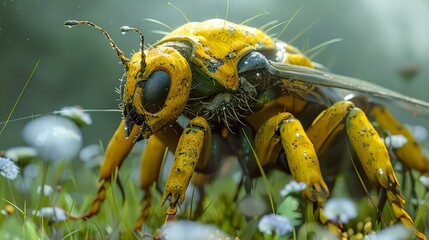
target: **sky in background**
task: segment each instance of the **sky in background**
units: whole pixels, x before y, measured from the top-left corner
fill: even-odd
[[[79,105],[88,109],[117,109],[118,97],[114,90],[119,86],[119,79],[123,73],[123,67],[101,33],[91,28],[82,26],[70,29],[63,27],[64,21],[70,19],[90,20],[105,28],[123,51],[128,54],[139,49],[139,40],[136,34],[121,35],[119,28],[123,25],[136,27],[143,31],[147,43],[154,43],[162,37],[153,30],[170,31],[164,27],[142,19],[151,18],[161,21],[174,28],[186,22],[183,16],[166,1],[126,0],[84,1],[80,0],[66,1],[42,0],[33,1],[5,0],[0,3],[0,122],[6,119],[35,64],[41,61],[12,117],[16,118],[54,111],[68,105]],[[429,102],[429,67],[429,2],[424,0],[368,0],[354,1],[332,0],[320,1],[300,0],[270,0],[264,1],[230,0],[227,12],[227,0],[169,0],[176,6],[192,21],[200,21],[212,18],[225,18],[238,23],[264,12],[270,13],[248,23],[254,27],[259,27],[273,20],[284,21],[289,19],[300,9],[299,13],[281,39],[287,43],[304,29],[312,26],[291,44],[305,50],[332,39],[341,38],[342,41],[331,45],[314,59],[327,66],[335,73],[361,78]],[[84,128],[85,144],[97,143],[100,139],[105,146],[121,118],[120,113],[92,113],[93,125]],[[20,132],[27,121],[10,122],[0,137],[0,149],[23,144]],[[398,69],[405,66],[416,66],[419,72],[415,78],[406,81],[398,75]]]

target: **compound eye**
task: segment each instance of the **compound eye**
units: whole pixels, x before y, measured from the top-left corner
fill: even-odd
[[[170,89],[171,81],[170,77],[167,72],[162,70],[158,70],[153,72],[146,81],[142,81],[140,84],[143,90],[142,99],[143,108],[147,111],[151,113],[155,113],[161,110],[163,107],[167,98]]]

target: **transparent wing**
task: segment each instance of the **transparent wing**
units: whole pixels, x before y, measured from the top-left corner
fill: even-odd
[[[320,86],[324,86],[349,90],[355,92],[359,92],[359,95],[366,96],[375,101],[381,101],[386,103],[393,104],[400,108],[414,113],[415,114],[429,116],[429,103],[421,100],[406,96],[392,90],[358,79],[341,75],[330,73],[322,70],[309,68],[295,65],[284,64],[276,62],[270,61],[268,65],[268,70],[270,74],[276,77],[287,79],[292,82],[296,82],[309,85],[308,84]]]

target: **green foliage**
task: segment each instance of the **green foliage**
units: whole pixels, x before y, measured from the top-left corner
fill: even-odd
[[[288,217],[292,224],[292,225],[297,226],[301,224],[301,221],[302,215],[299,211],[298,213],[299,203],[295,197],[291,196],[286,196],[286,197],[277,210],[278,214]]]

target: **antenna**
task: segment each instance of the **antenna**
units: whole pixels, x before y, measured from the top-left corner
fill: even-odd
[[[144,52],[144,37],[143,33],[139,30],[135,28],[127,26],[122,26],[121,29],[122,34],[126,34],[128,32],[133,31],[140,35],[141,41],[140,46],[141,56],[141,60],[140,64],[141,68],[140,71],[142,75],[145,70],[146,66],[146,64],[145,60],[146,56]]]
[[[124,55],[123,51],[120,50],[114,42],[113,40],[107,32],[108,31],[106,31],[97,25],[89,21],[69,20],[67,20],[63,25],[70,28],[77,25],[88,25],[93,27],[101,31],[108,39],[112,48],[116,51],[118,56],[121,60],[122,64],[127,68],[129,67],[129,59],[127,59]]]

